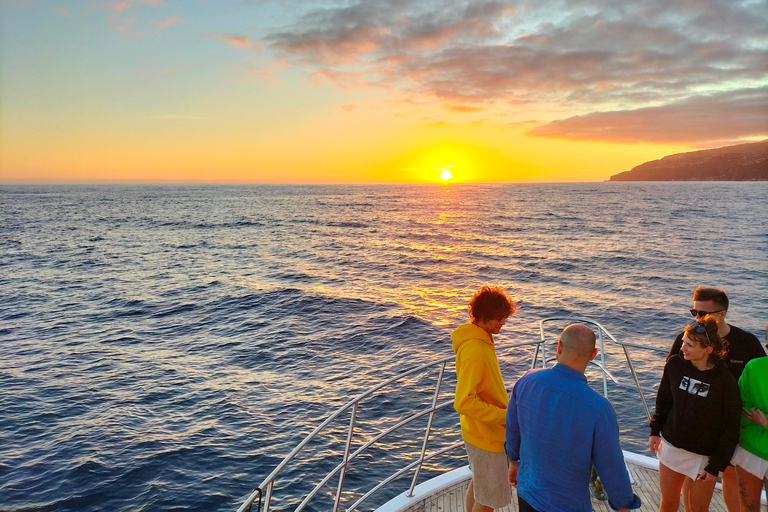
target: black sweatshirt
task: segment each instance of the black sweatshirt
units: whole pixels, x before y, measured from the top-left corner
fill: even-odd
[[[650,423],[651,435],[658,436],[660,432],[666,440],[676,447],[710,457],[705,471],[716,476],[728,466],[739,440],[741,410],[742,404],[738,383],[722,361],[717,361],[712,369],[700,371],[690,362],[679,356],[672,356],[666,363],[656,400],[656,409]]]

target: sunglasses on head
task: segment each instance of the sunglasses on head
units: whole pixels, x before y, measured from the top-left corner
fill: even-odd
[[[710,312],[697,310],[695,309],[690,309],[690,312],[692,316],[698,318],[698,317],[702,317],[707,315],[725,311],[725,309],[722,309]]]
[[[690,324],[689,323],[689,327],[697,333],[706,333],[707,341],[708,341],[708,345],[712,345],[711,339],[709,333],[705,327],[704,324],[695,321]]]
[[[697,322],[692,322],[689,326],[693,331],[694,329],[696,333],[703,333],[707,332],[705,327],[704,325]]]

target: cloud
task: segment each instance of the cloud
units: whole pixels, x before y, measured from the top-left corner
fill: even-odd
[[[768,24],[768,0],[711,0],[672,2],[665,0],[636,0],[628,3],[611,0],[520,0],[513,3],[476,0],[341,0],[302,4],[304,10],[291,25],[271,31],[261,40],[276,57],[307,68],[316,82],[326,81],[344,89],[366,85],[383,86],[419,100],[438,102],[450,109],[490,109],[528,116],[521,107],[549,111],[550,118],[563,111],[584,113],[640,110],[668,105],[675,108],[697,98],[758,87],[768,80],[767,40],[764,27]],[[742,129],[730,122],[733,138],[752,129]]]
[[[259,49],[263,46],[257,43],[256,43],[249,38],[245,36],[228,34],[224,34],[214,33],[215,34],[210,34],[210,36],[223,41],[232,46],[242,48],[254,48]]]
[[[161,29],[165,29],[173,26],[181,22],[186,21],[178,16],[173,16],[164,20],[158,20],[152,21],[156,26]]]
[[[112,6],[112,10],[116,12],[123,12],[131,9],[135,5],[139,4],[140,5],[157,6],[163,4],[163,0],[115,0],[111,2]]]
[[[144,32],[135,29],[138,19],[134,16],[127,17],[121,16],[111,16],[109,19],[110,25],[119,32],[124,35],[135,37],[139,37],[145,34]]]
[[[690,98],[663,106],[621,111],[597,112],[555,121],[532,128],[527,134],[540,137],[561,138],[573,140],[598,140],[625,143],[651,142],[656,143],[702,144],[710,147],[719,143],[728,143],[751,137],[764,137],[768,135],[768,87],[763,87]]]

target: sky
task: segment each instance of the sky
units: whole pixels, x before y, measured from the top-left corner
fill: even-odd
[[[768,139],[768,0],[530,0],[513,2],[445,0],[216,0],[0,0],[0,183],[102,183],[115,182],[308,183],[599,181],[643,163],[669,154]]]

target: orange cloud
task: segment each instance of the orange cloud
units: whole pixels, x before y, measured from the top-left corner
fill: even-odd
[[[165,20],[157,21],[152,22],[161,29],[165,29],[175,25],[183,20],[178,16],[174,16]]]
[[[226,34],[211,34],[212,37],[219,39],[234,47],[247,48],[254,48],[258,49],[263,47],[262,46],[254,42],[249,38],[245,36]]]
[[[163,0],[117,0],[112,3],[112,9],[116,12],[122,12],[126,11],[130,9],[136,4],[141,4],[151,6],[163,5]]]

